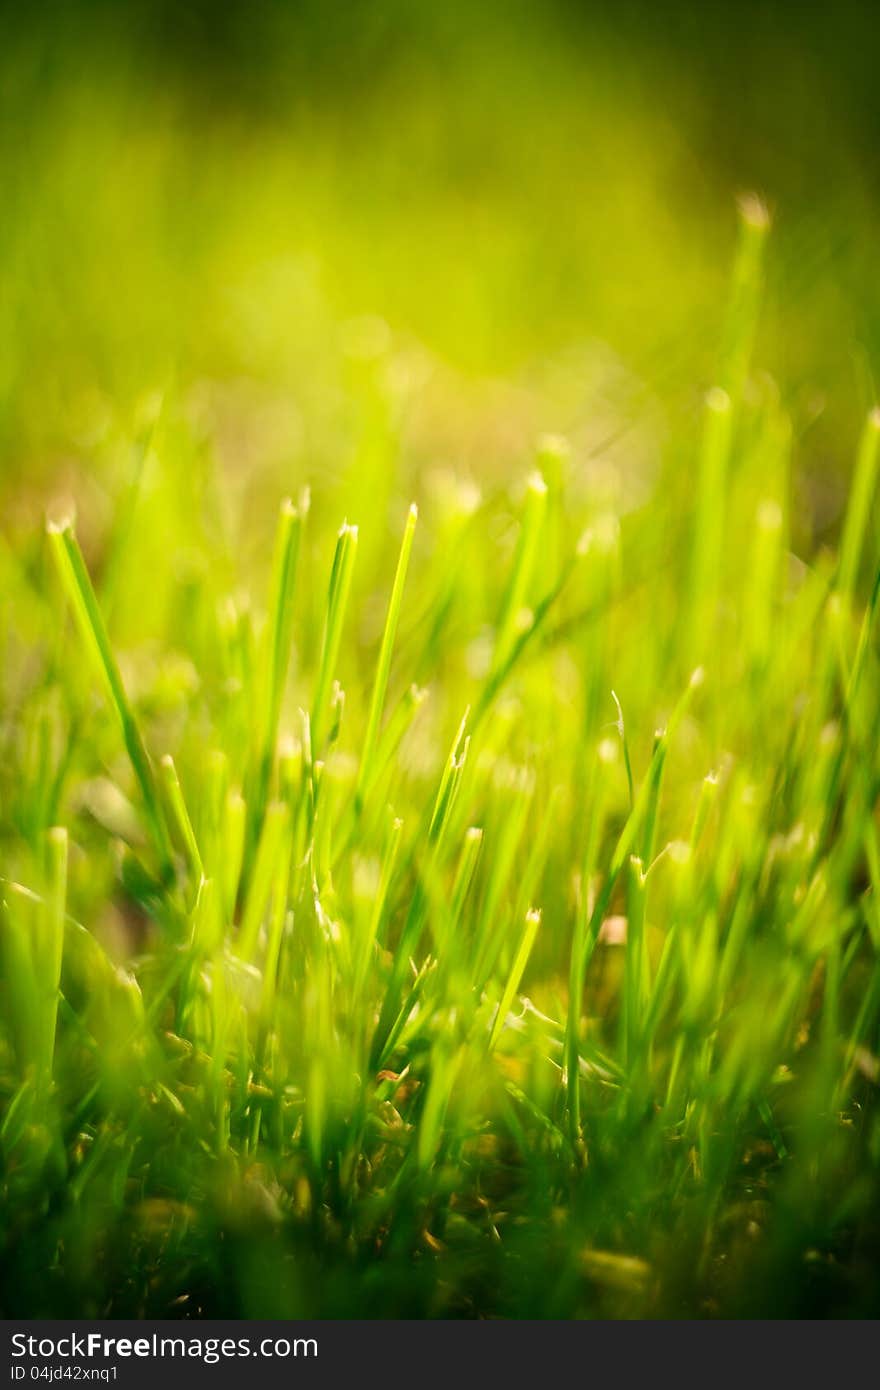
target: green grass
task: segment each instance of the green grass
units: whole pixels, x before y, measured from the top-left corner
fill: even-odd
[[[479,494],[447,475],[416,478],[417,511],[387,462],[380,387],[356,463],[375,471],[281,504],[274,543],[261,510],[230,527],[217,519],[223,484],[172,389],[84,554],[69,521],[0,549],[5,604],[0,775],[0,1062],[4,1312],[22,1315],[698,1316],[876,1314],[880,1308],[880,923],[877,410],[864,423],[839,550],[792,555],[790,427],[777,394],[752,366],[768,218],[755,200],[745,202],[716,386],[640,504],[612,507],[574,447],[545,438],[518,482]],[[241,536],[268,558],[264,601],[236,558]]]

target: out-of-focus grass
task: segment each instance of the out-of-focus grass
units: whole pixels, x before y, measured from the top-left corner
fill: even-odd
[[[820,77],[821,16],[791,46],[784,27],[751,14],[722,64],[723,23],[695,45],[683,6],[666,25],[624,5],[615,25],[559,7],[417,12],[235,7],[218,31],[197,6],[156,18],[91,6],[8,30],[2,60],[17,124],[4,129],[0,578],[0,1072],[4,1309],[21,1314],[862,1315],[878,1309],[878,985],[876,417],[870,380],[876,286],[860,276],[876,213],[860,160],[871,130],[854,56]],[[735,254],[732,191],[757,177],[779,213],[772,238],[760,199],[742,202]],[[806,173],[835,168],[820,209]],[[833,35],[854,33],[858,11],[843,10]]]

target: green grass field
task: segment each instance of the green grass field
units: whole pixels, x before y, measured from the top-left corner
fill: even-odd
[[[854,1317],[880,1313],[880,647],[879,421],[870,368],[880,317],[862,272],[877,214],[853,145],[820,237],[778,141],[754,160],[782,191],[740,195],[727,164],[696,180],[686,114],[654,123],[635,66],[621,96],[601,33],[586,58],[525,7],[509,40],[492,6],[482,29],[441,80],[420,63],[450,36],[438,12],[364,98],[358,65],[321,59],[321,13],[300,32],[311,75],[282,115],[272,104],[291,76],[232,33],[242,95],[153,70],[144,49],[100,25],[101,45],[53,48],[37,26],[5,49],[23,124],[0,150],[8,202],[0,358],[0,1312],[31,1317]],[[365,64],[403,21],[392,4],[387,29],[357,31]],[[601,153],[577,185],[576,135]],[[819,140],[846,146],[830,117]]]

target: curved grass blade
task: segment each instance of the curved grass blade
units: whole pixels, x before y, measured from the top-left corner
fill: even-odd
[[[58,523],[49,522],[48,535],[65,593],[72,607],[82,639],[119,721],[126,749],[141,791],[148,823],[164,869],[171,869],[171,848],[151,763],[136,719],[128,699],[89,575],[70,521]]]

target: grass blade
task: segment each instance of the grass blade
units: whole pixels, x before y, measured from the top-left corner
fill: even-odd
[[[358,529],[345,522],[339,532],[331,572],[326,609],[323,643],[311,717],[311,746],[314,760],[321,758],[330,709],[330,696],[337,664],[357,545]]]
[[[526,915],[525,927],[502,993],[495,1016],[488,1043],[488,1051],[493,1052],[504,1027],[509,1010],[527,964],[541,923],[541,911],[536,909],[529,909]]]
[[[48,534],[64,590],[73,610],[84,645],[119,721],[126,749],[141,791],[148,823],[163,866],[167,868],[171,864],[170,845],[150,760],[139,728],[127,696],[85,563],[70,522],[48,524]]]
[[[381,721],[396,635],[402,606],[403,594],[418,515],[417,505],[412,504],[409,510],[383,633],[361,756],[355,795],[356,805],[359,810],[365,794],[371,784]]]

